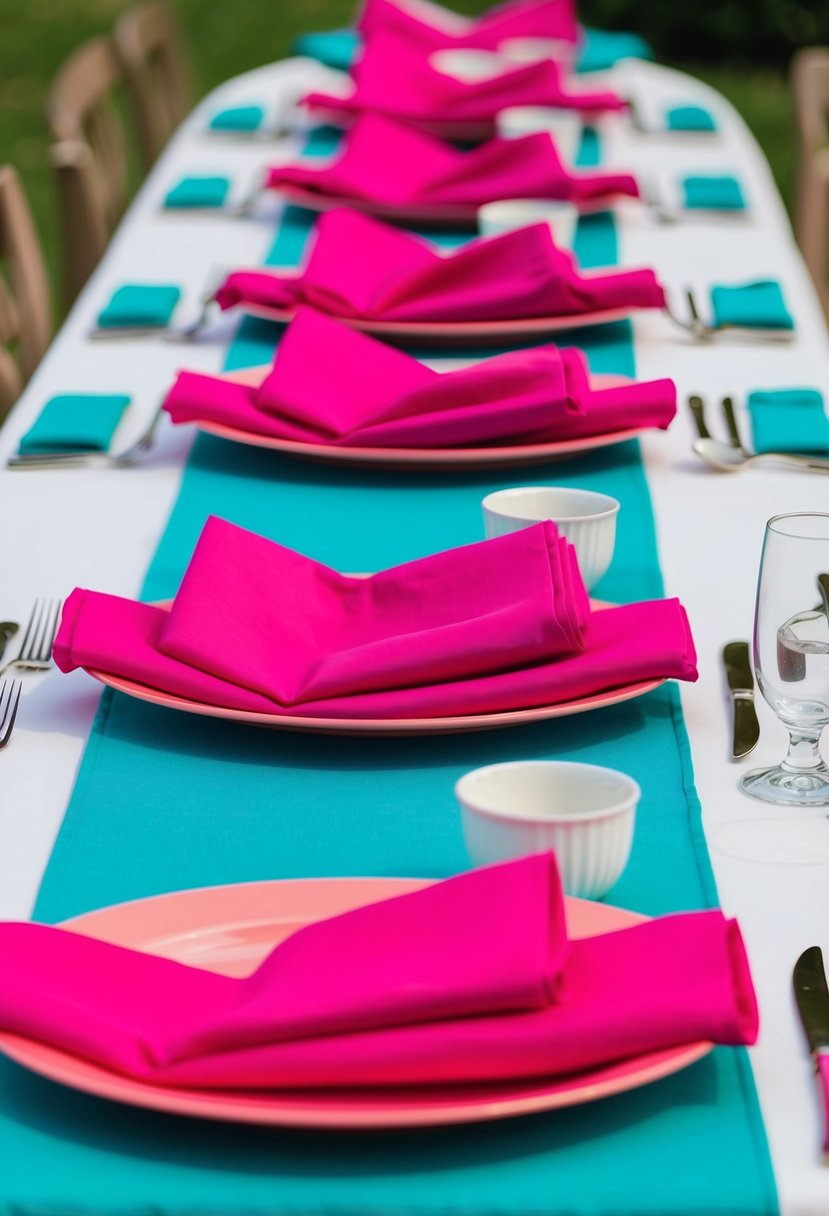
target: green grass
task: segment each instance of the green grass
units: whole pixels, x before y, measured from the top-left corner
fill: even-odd
[[[85,38],[108,31],[119,14],[130,6],[128,0],[0,0],[0,163],[9,161],[20,169],[55,284],[57,279],[59,256],[56,205],[47,153],[49,138],[42,112],[49,85],[59,65]],[[228,77],[287,55],[292,39],[302,30],[347,24],[354,0],[202,0],[173,0],[190,53],[196,90],[200,96]],[[791,206],[794,164],[791,101],[784,77],[770,69],[737,70],[701,65],[683,65],[722,92],[742,112],[767,155],[787,205]],[[472,12],[484,6],[474,0],[456,5]]]

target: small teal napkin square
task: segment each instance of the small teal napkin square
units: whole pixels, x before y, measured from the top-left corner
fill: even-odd
[[[308,33],[297,37],[292,44],[292,49],[295,54],[315,59],[326,65],[339,70],[346,71],[350,68],[358,56],[361,48],[362,41],[358,32],[353,29],[346,28],[334,30]]]
[[[180,288],[174,285],[127,284],[117,289],[106,306],[99,314],[97,320],[98,325],[103,328],[132,327],[166,327],[180,297]]]
[[[724,285],[711,287],[711,300],[715,324],[742,326],[756,328],[794,329],[794,321],[786,305],[780,285],[776,280],[764,280],[742,285]]]
[[[254,132],[262,125],[265,115],[265,108],[260,105],[246,105],[226,108],[214,114],[209,122],[209,129],[217,131],[244,132]]]
[[[185,176],[166,195],[164,201],[165,208],[177,209],[204,208],[219,208],[224,205],[230,186],[230,179],[222,176]]]
[[[706,108],[696,105],[676,105],[668,108],[665,112],[665,125],[668,130],[677,131],[702,132],[716,132],[717,124],[713,115]]]
[[[608,70],[621,60],[627,58],[654,59],[653,50],[640,36],[632,32],[604,30],[583,26],[581,30],[582,40],[576,60],[576,72],[583,73]]]
[[[19,453],[35,453],[61,451],[107,451],[121,418],[131,399],[126,394],[58,394],[48,400],[33,425],[22,437],[19,444]]]
[[[799,453],[829,453],[829,421],[825,413],[823,396],[818,390],[810,388],[788,388],[771,390],[755,390],[749,394],[747,402],[751,423],[754,448],[757,452],[776,451]]]
[[[735,177],[728,175],[715,176],[703,175],[690,175],[683,178],[681,183],[685,207],[689,209],[704,209],[737,211],[746,209],[746,200],[740,183]]]

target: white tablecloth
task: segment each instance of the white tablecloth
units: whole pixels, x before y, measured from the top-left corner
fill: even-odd
[[[771,814],[736,791],[740,770],[727,759],[728,717],[718,656],[725,639],[750,636],[757,569],[766,518],[779,511],[829,509],[829,478],[762,469],[733,476],[712,474],[689,453],[692,433],[683,400],[690,391],[707,395],[713,406],[725,392],[741,403],[748,388],[813,384],[829,393],[829,345],[822,314],[764,158],[741,119],[719,95],[688,77],[654,65],[630,61],[612,74],[619,91],[634,89],[646,114],[658,114],[664,102],[698,102],[715,112],[722,132],[715,137],[637,135],[622,121],[610,120],[605,131],[606,160],[648,173],[668,197],[680,172],[737,173],[748,195],[750,219],[718,220],[702,216],[677,225],[659,225],[631,206],[621,221],[621,261],[655,267],[681,304],[683,288],[693,285],[705,301],[709,283],[778,277],[798,323],[794,344],[693,343],[661,316],[645,316],[635,324],[638,377],[673,376],[683,407],[669,433],[652,433],[643,442],[667,592],[680,597],[688,608],[700,657],[700,681],[681,690],[711,856],[724,910],[739,917],[747,941],[762,1012],[761,1039],[751,1054],[785,1216],[824,1216],[829,1210],[829,1172],[821,1166],[818,1098],[791,997],[790,968],[801,950],[814,943],[829,949],[829,850],[809,864],[786,863],[763,864],[742,860],[727,850],[740,824]],[[226,347],[216,340],[183,348],[157,340],[90,343],[84,336],[111,290],[125,281],[170,281],[186,288],[177,320],[191,314],[213,264],[258,265],[272,241],[272,222],[160,211],[166,190],[185,173],[229,173],[241,195],[259,167],[296,152],[295,139],[272,144],[206,135],[206,116],[222,105],[302,91],[311,79],[320,86],[334,76],[308,60],[291,60],[230,81],[194,111],[150,175],[103,261],[0,435],[2,464],[49,395],[61,391],[131,391],[135,401],[115,446],[140,432],[180,366],[218,372]],[[153,453],[134,469],[14,473],[0,467],[0,550],[3,562],[1,615],[25,621],[35,595],[64,595],[77,584],[135,596],[171,509],[190,441],[186,427],[176,431],[166,420]],[[27,917],[66,806],[101,689],[84,675],[28,677],[13,745],[0,758],[0,918]],[[762,740],[750,763],[779,760],[785,745],[785,731],[761,703]],[[804,820],[825,820],[824,812],[792,813],[791,840]]]

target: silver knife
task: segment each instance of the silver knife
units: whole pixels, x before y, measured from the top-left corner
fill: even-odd
[[[795,998],[818,1079],[824,1130],[824,1163],[829,1163],[829,993],[821,948],[812,946],[802,953],[795,965],[793,973],[793,982]]]
[[[760,729],[754,702],[754,680],[749,657],[749,647],[747,642],[738,641],[727,643],[723,650],[723,658],[733,709],[732,759],[741,759],[750,754],[759,740]]]

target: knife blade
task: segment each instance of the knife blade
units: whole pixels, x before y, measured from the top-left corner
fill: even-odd
[[[824,1160],[826,1164],[829,1151],[829,990],[820,946],[812,946],[803,952],[796,962],[793,972],[793,983],[795,998],[809,1048],[815,1067],[818,1080],[824,1131],[823,1144]]]
[[[754,702],[754,680],[749,658],[749,647],[747,642],[735,641],[727,644],[723,650],[723,660],[733,708],[732,759],[741,759],[750,754],[759,740],[760,729]]]

